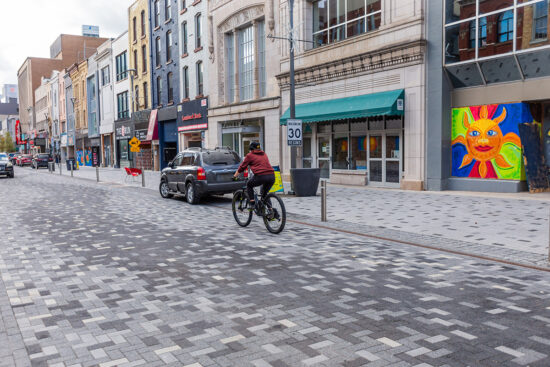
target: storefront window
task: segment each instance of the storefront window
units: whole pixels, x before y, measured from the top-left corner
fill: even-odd
[[[369,143],[370,143],[369,152],[369,158],[382,158],[382,137],[380,136],[371,135]]]
[[[303,142],[303,168],[311,168],[312,166],[312,156],[311,141],[311,137],[304,137]]]
[[[367,147],[367,143],[366,134],[361,136],[352,136],[350,141],[351,143],[350,152],[351,150],[351,169],[358,170],[363,170],[367,169],[366,153]]]

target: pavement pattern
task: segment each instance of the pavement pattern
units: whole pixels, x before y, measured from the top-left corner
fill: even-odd
[[[315,228],[289,223],[281,235],[270,235],[257,217],[246,230],[237,226],[228,210],[210,205],[192,206],[179,199],[163,200],[156,192],[106,183],[101,184],[17,169],[15,179],[0,179],[2,230],[0,241],[0,366],[253,366],[257,367],[332,366],[550,366],[550,273],[526,269]]]
[[[420,192],[389,189],[329,185],[327,202],[329,226],[384,236],[414,237],[415,241],[424,244],[436,244],[436,247],[483,255],[488,254],[502,259],[542,266],[548,266],[549,243],[550,193],[536,194],[521,193],[515,194],[500,194],[437,192]],[[317,222],[320,218],[320,199],[292,197],[285,197],[287,211],[298,216],[303,220]],[[132,179],[127,177],[121,169],[100,168],[100,177],[102,181],[137,187],[141,186],[141,179]],[[146,171],[146,188],[158,190],[160,172]],[[95,180],[96,176],[95,169],[90,167],[83,167],[74,173],[75,177],[85,178]]]

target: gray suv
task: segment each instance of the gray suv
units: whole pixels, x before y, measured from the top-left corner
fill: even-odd
[[[233,176],[239,166],[241,159],[236,152],[228,148],[205,149],[197,148],[191,148],[179,153],[169,164],[169,166],[162,170],[159,188],[160,194],[163,198],[169,198],[175,195],[183,195],[189,204],[197,204],[201,197],[208,195],[221,195],[233,192],[243,187],[243,183],[244,178],[234,181]]]

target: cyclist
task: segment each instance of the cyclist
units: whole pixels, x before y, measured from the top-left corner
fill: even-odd
[[[252,171],[254,175],[247,183],[247,191],[249,199],[250,209],[255,208],[254,193],[254,187],[258,186],[262,186],[261,196],[261,200],[264,200],[275,182],[275,178],[274,171],[265,152],[261,150],[260,143],[255,141],[250,143],[249,150],[250,150],[234,175],[235,178],[249,167]]]

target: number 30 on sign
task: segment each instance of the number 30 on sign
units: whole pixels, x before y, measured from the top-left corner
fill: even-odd
[[[292,119],[287,119],[287,146],[302,146],[302,120]]]

